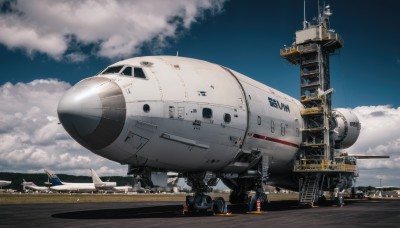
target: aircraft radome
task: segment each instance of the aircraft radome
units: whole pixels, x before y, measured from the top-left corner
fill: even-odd
[[[299,149],[302,142],[301,130],[305,126],[300,112],[305,108],[298,100],[226,67],[200,60],[174,56],[149,56],[128,59],[112,64],[95,76],[83,79],[66,92],[60,101],[58,107],[58,116],[65,130],[79,143],[94,153],[119,163],[129,165],[128,173],[140,177],[148,185],[152,186],[152,179],[157,173],[165,177],[168,171],[172,171],[187,179],[195,194],[187,197],[188,206],[194,210],[214,210],[221,212],[225,203],[222,198],[213,201],[206,194],[220,179],[227,186],[233,190],[230,196],[230,203],[244,203],[248,200],[247,196],[248,190],[255,190],[262,195],[262,185],[266,182],[272,185],[294,190],[298,190],[300,176],[293,172],[293,165],[301,154]],[[358,118],[351,111],[344,109],[335,109],[330,121],[337,123],[333,130],[337,143],[341,149],[349,147],[357,140],[360,130]],[[340,180],[331,179],[328,190],[332,190],[340,185],[340,189],[351,186],[353,176],[349,175]]]

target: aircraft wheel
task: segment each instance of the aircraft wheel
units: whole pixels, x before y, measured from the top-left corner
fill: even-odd
[[[225,206],[226,204],[224,199],[225,198],[219,197],[214,200],[213,210],[215,214],[223,214],[227,213],[226,210]]]
[[[187,196],[186,197],[186,205],[190,211],[193,211],[194,209],[194,198],[195,200],[194,196],[189,195]]]

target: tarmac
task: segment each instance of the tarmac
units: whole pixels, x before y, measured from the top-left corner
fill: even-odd
[[[182,215],[182,202],[140,202],[118,203],[85,203],[51,204],[18,204],[0,205],[0,227],[109,227],[173,227],[177,228],[190,227],[239,227],[243,228],[252,227],[341,227],[395,227],[400,228],[400,200],[348,200],[343,208],[327,204],[319,207],[298,207],[296,201],[272,201],[266,211],[258,214],[248,214],[233,207],[227,208],[233,211],[232,215],[218,216]]]

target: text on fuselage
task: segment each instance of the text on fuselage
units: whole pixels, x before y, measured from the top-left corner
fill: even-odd
[[[272,98],[268,97],[269,102],[271,107],[273,107],[290,113],[290,110],[289,105],[287,105],[283,103],[279,102],[279,101]]]

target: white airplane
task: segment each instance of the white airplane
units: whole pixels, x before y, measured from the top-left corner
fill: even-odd
[[[116,192],[129,192],[133,190],[132,186],[116,186],[116,182],[103,182],[97,174],[93,169],[89,169],[91,170],[92,179],[95,187],[99,190],[110,190]]]
[[[6,186],[10,185],[12,182],[11,181],[1,180],[0,181],[0,187],[1,189]]]
[[[21,184],[22,185],[24,190],[28,189],[39,192],[49,192],[50,189],[48,187],[44,186],[38,186],[32,182],[27,182],[24,178],[23,181]]]
[[[63,192],[94,192],[97,190],[96,189],[93,183],[71,183],[63,182],[54,174],[46,170],[44,170],[45,172],[48,176],[49,180],[52,184],[50,188],[51,190]]]
[[[81,145],[99,155],[122,164],[129,164],[128,172],[141,177],[151,184],[151,174],[161,170],[178,172],[200,197],[221,179],[225,185],[233,190],[230,197],[231,204],[245,202],[248,190],[254,190],[260,183],[259,167],[262,163],[268,170],[268,182],[273,185],[298,190],[299,177],[293,174],[293,165],[302,142],[300,131],[304,124],[300,111],[304,109],[303,105],[295,99],[233,70],[216,64],[194,59],[171,56],[153,56],[128,59],[113,64],[94,77],[84,79],[71,88],[60,101],[58,107],[58,116],[64,128]],[[344,109],[336,109],[332,120],[339,124],[333,131],[338,132],[335,138],[343,148],[351,147],[357,139],[360,131],[358,118],[351,111]],[[331,180],[332,186],[336,186],[335,180]]]

